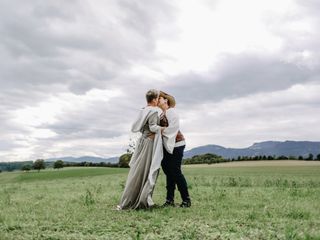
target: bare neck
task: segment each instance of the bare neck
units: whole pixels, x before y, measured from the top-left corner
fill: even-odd
[[[161,106],[160,108],[161,108],[163,112],[164,110],[164,112],[170,108],[167,106]]]

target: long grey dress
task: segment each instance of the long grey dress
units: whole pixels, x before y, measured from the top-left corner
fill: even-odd
[[[158,174],[162,157],[162,145],[159,121],[159,109],[156,107],[147,107],[142,109],[137,121],[133,124],[132,131],[135,132],[140,131],[142,135],[137,142],[135,151],[129,164],[130,168],[127,179],[124,191],[118,206],[121,209],[130,209],[147,208],[153,206],[152,196],[155,184]],[[156,134],[154,140],[147,136],[154,132]]]

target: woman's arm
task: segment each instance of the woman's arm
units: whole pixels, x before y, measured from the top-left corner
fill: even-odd
[[[160,130],[161,130],[161,134],[163,132],[164,128],[165,127],[162,127],[157,124],[158,120],[158,114],[156,111],[155,113],[151,113],[153,114],[149,117],[148,122],[149,127],[151,132],[156,133]]]

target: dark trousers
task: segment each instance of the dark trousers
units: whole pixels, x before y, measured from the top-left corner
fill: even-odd
[[[181,165],[185,146],[175,147],[173,153],[171,154],[167,152],[165,148],[163,148],[164,157],[161,163],[162,168],[166,176],[166,178],[167,198],[166,196],[167,201],[174,201],[175,184],[176,185],[177,185],[179,191],[182,199],[182,201],[186,201],[190,199],[189,196],[186,179],[185,178],[181,171]]]

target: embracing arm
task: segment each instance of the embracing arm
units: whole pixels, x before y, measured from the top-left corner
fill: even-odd
[[[162,131],[163,128],[157,124],[158,120],[157,122],[158,118],[158,114],[156,111],[154,114],[153,112],[148,121],[149,127],[151,132],[156,133],[160,130]]]

